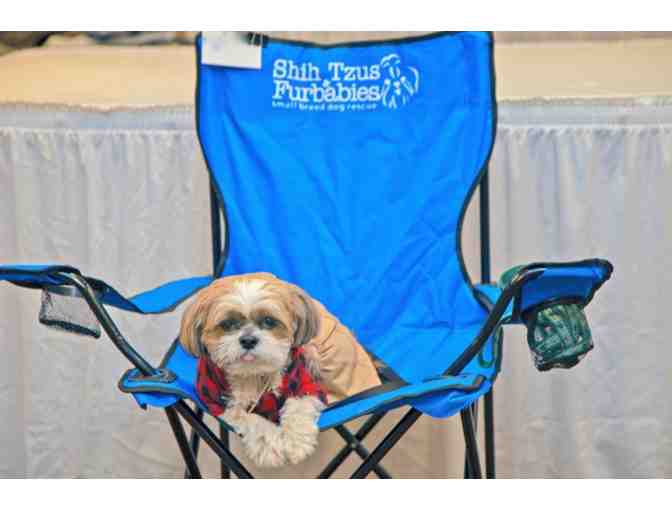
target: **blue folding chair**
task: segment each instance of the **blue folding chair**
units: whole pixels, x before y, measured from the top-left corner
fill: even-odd
[[[203,422],[205,407],[194,390],[196,360],[174,341],[159,368],[151,365],[123,338],[104,306],[145,314],[165,313],[219,276],[264,271],[303,287],[353,331],[366,349],[384,364],[382,385],[329,405],[318,420],[321,430],[335,428],[347,444],[319,475],[328,478],[352,451],[363,459],[352,476],[361,479],[373,471],[380,477],[389,476],[379,462],[423,413],[439,419],[461,413],[467,453],[465,475],[482,476],[475,434],[474,403],[486,394],[486,475],[494,478],[494,450],[492,426],[492,388],[501,367],[501,335],[495,334],[503,323],[520,323],[527,312],[550,302],[572,302],[584,307],[612,272],[610,263],[598,259],[569,263],[528,264],[506,287],[472,284],[465,267],[459,238],[468,202],[481,182],[482,275],[489,282],[486,170],[496,127],[491,34],[462,32],[437,34],[401,40],[324,46],[261,37],[249,43],[262,45],[262,69],[245,69],[202,64],[202,38],[196,42],[198,75],[196,99],[197,130],[211,177],[214,275],[176,281],[127,299],[105,282],[82,275],[78,269],[64,265],[0,266],[0,279],[55,294],[82,297],[111,340],[134,366],[118,382],[121,390],[132,394],[140,406],[164,407],[187,467],[185,477],[200,477],[197,459],[200,438],[221,458],[223,478],[232,470],[239,478],[252,476],[228,448],[228,425],[222,421],[218,435]],[[370,453],[361,443],[386,412],[407,405],[410,410]],[[369,414],[359,431],[352,433],[343,424]],[[188,439],[179,415],[193,428]],[[221,236],[221,218],[226,228]]]

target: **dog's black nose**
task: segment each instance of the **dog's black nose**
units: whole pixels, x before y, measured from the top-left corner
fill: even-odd
[[[240,338],[239,340],[242,347],[247,350],[251,350],[252,349],[258,344],[259,340],[256,336],[248,335],[246,335],[241,337]]]

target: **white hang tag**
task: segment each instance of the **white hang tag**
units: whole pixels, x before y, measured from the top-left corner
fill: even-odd
[[[263,36],[260,34],[254,34],[251,38],[249,32],[225,31],[227,32],[202,32],[202,53],[201,60],[202,64],[257,69],[261,69],[262,40]]]

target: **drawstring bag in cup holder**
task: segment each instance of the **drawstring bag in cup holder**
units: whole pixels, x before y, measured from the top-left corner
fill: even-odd
[[[545,371],[555,368],[570,368],[579,363],[594,346],[591,331],[585,314],[581,306],[575,302],[548,302],[523,313],[523,320],[527,328],[527,340],[536,368],[541,371]],[[506,271],[500,279],[498,285],[503,288],[510,284],[523,266],[516,266]]]

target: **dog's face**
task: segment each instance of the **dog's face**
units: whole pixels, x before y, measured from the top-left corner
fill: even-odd
[[[181,344],[195,356],[207,355],[221,368],[231,375],[269,374],[278,372],[287,365],[291,347],[304,344],[317,334],[319,326],[319,315],[310,298],[297,287],[264,274],[221,278],[200,291],[183,316],[180,337]]]

